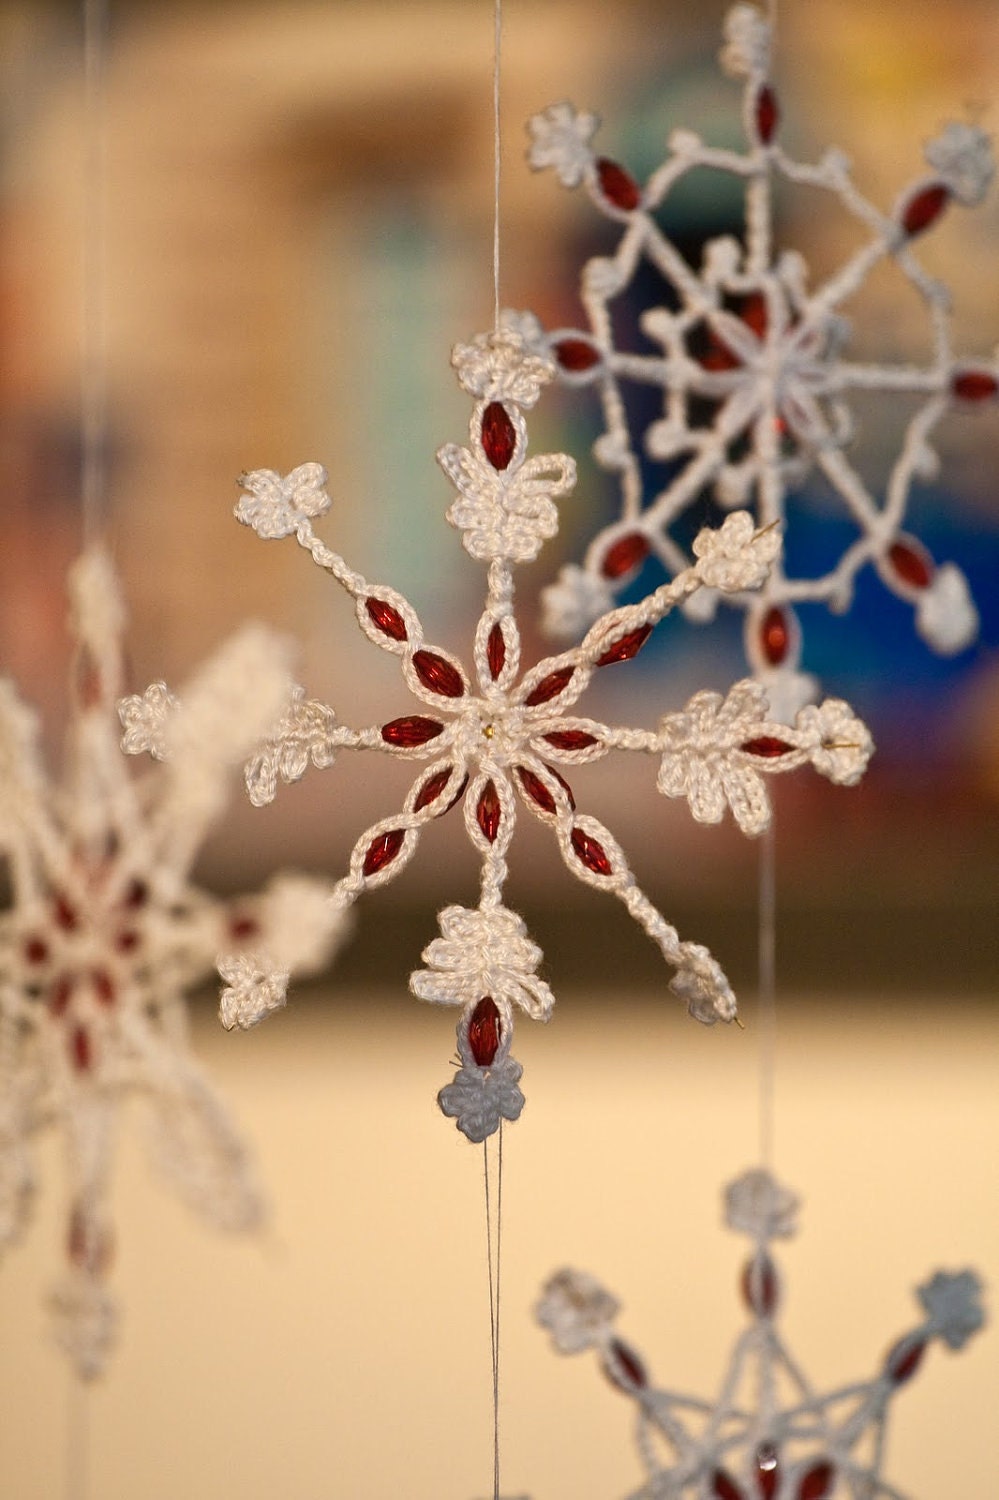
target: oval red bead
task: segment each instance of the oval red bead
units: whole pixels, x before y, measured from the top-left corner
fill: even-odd
[[[780,117],[778,101],[772,88],[765,84],[757,92],[754,107],[754,118],[757,134],[762,144],[766,145],[770,143],[776,131]]]
[[[74,931],[78,925],[78,916],[76,910],[70,904],[64,895],[60,893],[53,898],[53,913],[57,926],[66,931]]]
[[[431,775],[421,786],[414,800],[414,810],[419,811],[433,803],[438,798],[451,777],[453,767],[447,767]]]
[[[651,633],[653,627],[649,622],[621,637],[604,651],[596,660],[596,665],[601,666],[629,660],[635,657],[644,645]]]
[[[777,1450],[773,1443],[761,1443],[756,1454],[756,1483],[761,1500],[772,1500],[777,1491],[780,1480],[780,1470]]]
[[[236,913],[229,919],[228,930],[230,938],[236,942],[245,942],[260,935],[260,923],[256,918],[248,913]]]
[[[402,616],[397,610],[385,601],[377,598],[367,598],[365,602],[365,609],[376,628],[390,638],[400,642],[408,639],[406,626]]]
[[[619,537],[606,551],[600,564],[602,576],[614,580],[623,577],[635,568],[648,556],[650,545],[647,536],[638,532],[631,532]]]
[[[526,795],[545,812],[550,815],[555,815],[557,808],[555,800],[551,793],[544,783],[535,773],[524,767],[517,767],[517,773]]]
[[[579,730],[566,730],[562,731],[554,731],[543,736],[544,740],[554,748],[565,751],[576,751],[588,748],[598,743],[597,737],[585,731]]]
[[[123,954],[135,951],[139,947],[141,940],[140,934],[135,929],[122,929],[116,936],[114,944],[116,951]]]
[[[494,401],[488,404],[483,413],[481,428],[482,445],[487,458],[494,469],[502,471],[507,468],[513,456],[516,445],[516,430],[510,417],[502,403]]]
[[[740,1285],[743,1298],[748,1308],[759,1316],[771,1316],[777,1304],[779,1284],[776,1270],[769,1256],[760,1251],[746,1262],[741,1276]]]
[[[47,999],[48,1009],[52,1015],[58,1017],[64,1014],[68,1006],[74,986],[74,978],[67,974],[60,974],[51,985]]]
[[[746,1500],[742,1490],[725,1471],[716,1469],[712,1474],[711,1483],[711,1495],[718,1500]]]
[[[939,217],[946,207],[951,196],[950,189],[941,181],[929,185],[914,195],[903,208],[901,218],[901,225],[907,236],[913,237],[927,230]]]
[[[600,189],[603,195],[611,204],[625,212],[630,212],[638,208],[641,201],[641,192],[635,179],[619,164],[607,158],[600,158],[595,162]]]
[[[524,701],[526,706],[531,707],[538,706],[550,701],[561,693],[574,675],[575,667],[571,665],[557,669],[539,681]]]
[[[599,350],[586,340],[580,338],[568,337],[557,341],[553,346],[553,351],[559,365],[564,369],[573,373],[589,370],[599,363],[602,357]]]
[[[27,938],[24,945],[24,955],[27,962],[35,964],[44,962],[49,957],[49,949],[47,943],[41,938],[36,936]]]
[[[401,717],[381,726],[381,736],[387,743],[404,748],[411,748],[423,745],[440,734],[444,726],[439,722],[423,716],[414,715]]]
[[[888,558],[891,568],[903,582],[915,588],[926,588],[932,580],[934,568],[928,553],[913,542],[898,540],[888,549]]]
[[[804,1474],[799,1481],[796,1493],[796,1500],[824,1500],[831,1494],[835,1478],[835,1467],[826,1459],[812,1465]]]
[[[920,1366],[926,1347],[925,1339],[913,1339],[904,1336],[889,1352],[885,1365],[885,1374],[896,1385],[901,1384],[912,1378]]]
[[[780,607],[772,606],[764,615],[760,630],[760,643],[767,662],[772,666],[779,666],[787,656],[790,645],[791,631],[788,617]]]
[[[476,1063],[479,1067],[489,1067],[493,1062],[501,1040],[502,1028],[499,1010],[491,997],[487,996],[479,1000],[472,1013],[468,1028],[468,1044]]]
[[[502,813],[501,803],[494,782],[490,779],[484,784],[476,809],[476,818],[483,835],[490,843],[494,842],[498,834]]]
[[[372,841],[366,852],[362,868],[364,876],[368,877],[378,873],[393,861],[399,853],[405,838],[405,829],[392,829],[380,835]]]
[[[136,877],[131,879],[126,888],[122,900],[122,904],[126,909],[135,910],[145,905],[149,897],[149,889],[145,882]]]
[[[486,654],[489,671],[491,676],[494,681],[500,677],[506,661],[506,643],[501,624],[497,621],[492,627],[487,638]]]
[[[605,850],[599,841],[577,826],[571,830],[571,842],[573,850],[579,859],[592,873],[605,877],[612,875],[612,866]]]
[[[461,674],[453,664],[435,653],[421,649],[414,653],[412,660],[415,672],[421,682],[429,691],[451,698],[457,698],[464,695],[465,687]]]
[[[781,739],[771,736],[761,736],[743,743],[740,748],[745,752],[761,758],[777,758],[793,751],[794,747]]]
[[[612,1381],[624,1389],[644,1388],[647,1384],[647,1375],[643,1364],[636,1353],[620,1340],[615,1338],[610,1341],[606,1371]]]
[[[769,321],[768,307],[765,296],[760,292],[754,292],[747,295],[742,301],[738,309],[738,315],[740,319],[758,338],[763,339],[767,332]]]
[[[966,369],[957,372],[951,379],[951,394],[958,399],[971,402],[988,400],[999,394],[999,378],[987,369]]]
[[[92,1065],[93,1059],[93,1051],[89,1033],[83,1026],[79,1026],[74,1029],[71,1038],[71,1057],[73,1065],[80,1072],[88,1071]]]
[[[91,981],[94,993],[100,1004],[110,1006],[114,1003],[116,996],[115,984],[105,969],[94,970],[91,976]]]

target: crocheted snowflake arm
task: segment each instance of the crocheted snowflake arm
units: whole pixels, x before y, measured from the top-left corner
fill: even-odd
[[[748,1236],[753,1247],[740,1275],[740,1294],[751,1321],[737,1340],[717,1397],[710,1402],[655,1386],[642,1356],[613,1329],[619,1303],[588,1274],[563,1269],[546,1283],[535,1313],[559,1353],[572,1354],[592,1348],[606,1377],[637,1406],[636,1444],[648,1479],[628,1500],[728,1500],[830,1500],[841,1493],[906,1500],[882,1475],[888,1405],[915,1373],[931,1340],[935,1339],[960,1350],[983,1324],[981,1283],[974,1271],[938,1272],[917,1290],[926,1320],[891,1345],[878,1373],[870,1380],[824,1393],[812,1385],[788,1350],[778,1325],[783,1283],[769,1248],[774,1240],[794,1235],[799,1199],[763,1169],[753,1169],[725,1189],[725,1215],[728,1226]]]
[[[746,614],[746,652],[754,673],[771,687],[773,700],[801,706],[810,684],[798,668],[802,643],[795,605],[821,601],[837,612],[848,608],[857,572],[870,562],[889,589],[914,606],[917,630],[934,650],[947,654],[964,649],[977,631],[977,616],[963,574],[952,564],[938,565],[904,524],[913,486],[937,470],[932,435],[945,414],[978,408],[999,398],[999,358],[961,358],[952,349],[947,288],[926,273],[913,248],[954,203],[971,208],[982,200],[994,173],[991,139],[976,125],[950,123],[924,150],[930,173],[915,180],[885,213],[860,195],[843,154],[832,150],[815,165],[794,161],[779,144],[780,104],[769,76],[770,24],[755,6],[738,4],[726,18],[723,66],[743,83],[744,151],[718,150],[687,129],[672,133],[667,158],[644,185],[592,144],[598,121],[563,102],[531,120],[528,160],[535,170],[553,167],[565,187],[583,186],[598,212],[621,230],[616,251],[587,262],[580,281],[587,326],[544,331],[533,315],[507,313],[506,321],[539,357],[552,358],[564,385],[594,387],[601,401],[605,429],[593,452],[620,485],[620,516],[593,538],[581,566],[569,563],[544,597],[551,632],[576,636],[652,558],[670,575],[681,571],[688,559],[673,530],[679,515],[711,490],[724,507],[753,506],[759,527],[785,516],[787,495],[814,473],[833,488],[856,530],[856,538],[827,574],[792,579],[777,565],[759,596],[729,596]],[[850,358],[846,308],[875,267],[889,261],[922,302],[930,325],[932,354],[924,366],[867,363]],[[865,242],[824,282],[811,288],[803,257],[774,249],[773,194],[783,184],[820,190],[860,226]],[[692,269],[658,226],[657,213],[689,172],[709,170],[736,180],[745,195],[745,246],[727,236],[708,242],[700,269]],[[895,460],[883,480],[868,480],[849,457],[853,407],[871,392],[889,393],[913,407]],[[614,305],[644,263],[652,266],[672,289],[675,306],[647,308],[640,324],[655,353],[617,348]],[[624,395],[632,383],[663,390],[663,414],[643,432],[633,430]],[[642,446],[651,458],[671,465],[670,478],[657,494],[644,493]],[[702,596],[687,605],[691,618],[704,618],[712,601]]]
[[[33,1177],[32,1138],[51,1125],[66,1142],[68,1192],[65,1270],[51,1301],[59,1340],[82,1377],[100,1374],[112,1348],[119,1315],[108,1283],[114,1238],[110,1200],[120,1108],[133,1093],[153,1118],[152,1144],[167,1181],[209,1222],[223,1228],[250,1228],[261,1215],[258,1189],[237,1129],[187,1049],[184,992],[207,977],[221,948],[270,952],[286,963],[291,938],[310,963],[318,962],[331,917],[326,885],[276,880],[262,893],[222,901],[195,888],[189,875],[201,841],[220,808],[224,777],[286,701],[286,648],[256,628],[233,638],[176,699],[164,688],[122,704],[126,736],[163,760],[135,778],[118,745],[124,606],[108,556],[94,548],[81,557],[70,574],[71,627],[76,641],[65,770],[60,785],[50,783],[38,750],[34,718],[8,682],[0,683],[0,845],[12,898],[0,921],[0,1247],[23,1229]],[[249,682],[260,688],[257,709],[245,704]]]

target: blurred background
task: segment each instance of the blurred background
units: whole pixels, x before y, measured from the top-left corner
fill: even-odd
[[[419,609],[429,638],[467,657],[483,580],[442,518],[451,493],[433,458],[440,442],[464,439],[469,408],[447,364],[451,345],[492,321],[492,7],[487,0],[352,0],[275,4],[113,3],[109,84],[108,330],[111,418],[110,538],[131,606],[131,687],[182,680],[249,612],[300,641],[300,681],[356,726],[408,711],[394,664],[359,638],[348,603],[291,543],[265,545],[231,520],[240,471],[322,460],[335,500],[322,532],[367,577],[399,586]],[[126,1347],[94,1404],[93,1497],[333,1496],[464,1495],[487,1489],[487,1344],[475,1162],[428,1102],[446,1077],[451,1019],[423,1013],[403,993],[441,902],[474,900],[475,867],[458,825],[439,826],[399,882],[365,902],[336,976],[250,1038],[217,1038],[206,995],[196,1033],[261,1148],[282,1247],[272,1255],[207,1241],[126,1162],[119,1198]],[[941,662],[915,636],[910,611],[867,578],[848,618],[805,618],[811,665],[866,718],[880,747],[863,787],[846,792],[807,774],[779,786],[780,1135],[787,1174],[808,1197],[794,1299],[804,1361],[821,1384],[864,1372],[908,1317],[907,1289],[940,1259],[999,1267],[994,1076],[999,758],[999,514],[994,487],[999,421],[995,405],[948,417],[938,431],[942,474],[915,497],[911,530],[966,571],[983,618],[977,644]],[[729,827],[705,830],[655,794],[652,765],[633,774],[606,762],[576,777],[576,797],[615,831],[645,889],[687,937],[709,943],[743,993],[750,1035],[698,1033],[667,998],[659,957],[619,908],[566,878],[550,840],[525,827],[509,891],[544,950],[560,1008],[554,1028],[524,1044],[530,1107],[510,1146],[510,1487],[543,1496],[621,1494],[635,1481],[623,1417],[592,1371],[557,1365],[526,1318],[533,1287],[563,1257],[613,1282],[635,1316],[626,1330],[673,1386],[710,1391],[740,1312],[729,1288],[738,1250],[717,1228],[717,1191],[755,1155],[753,1003],[757,850]],[[66,703],[65,568],[80,545],[78,428],[84,175],[77,6],[0,3],[0,665],[40,709],[56,757]],[[716,66],[724,4],[505,0],[502,300],[553,325],[578,321],[578,267],[609,241],[589,201],[525,167],[526,118],[563,97],[604,116],[600,147],[644,177],[678,125],[739,145],[739,90]],[[922,145],[954,116],[997,126],[999,15],[990,0],[895,0],[784,2],[776,67],[787,150],[808,160],[839,143],[867,197],[886,207],[923,169]],[[204,853],[203,881],[221,889],[253,884],[281,863],[339,874],[360,830],[402,803],[405,769],[345,757],[257,813],[239,801]],[[11,1419],[0,1426],[0,1492],[28,1500],[59,1493],[65,1378],[41,1331],[48,1201],[26,1245],[0,1270],[1,1387]],[[927,1500],[996,1489],[998,1462],[978,1425],[999,1364],[985,1339],[944,1374],[899,1438],[893,1476]],[[649,725],[699,687],[725,688],[740,671],[735,619],[705,631],[680,621],[635,664],[596,684],[587,707],[613,721]],[[918,253],[954,290],[954,345],[970,358],[991,358],[999,335],[997,195],[978,210],[949,212]],[[575,395],[553,393],[530,420],[533,451],[573,451],[581,474],[560,538],[518,582],[530,656],[537,592],[607,514],[613,495],[589,454],[597,413]],[[861,354],[895,363],[925,357],[929,327],[908,289],[886,274],[867,290],[853,327]],[[835,214],[788,202],[780,233],[822,273],[852,245]],[[873,406],[861,414],[868,473],[887,472],[899,414]],[[684,205],[690,239],[733,228],[733,205],[713,195]]]

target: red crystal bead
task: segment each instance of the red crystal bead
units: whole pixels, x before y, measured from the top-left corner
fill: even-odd
[[[538,706],[550,701],[561,693],[574,675],[575,667],[569,664],[552,672],[542,679],[532,690],[525,700],[525,706],[531,707]]]
[[[764,83],[757,92],[754,105],[754,118],[757,134],[762,144],[766,145],[770,143],[776,131],[780,117],[779,105],[773,89]]]
[[[414,800],[414,810],[418,811],[428,806],[438,798],[451,777],[453,767],[446,767],[426,779],[421,786]]]
[[[740,748],[745,752],[761,758],[777,758],[793,751],[794,747],[781,739],[771,736],[761,736],[743,743]]]
[[[134,910],[145,905],[149,897],[149,889],[145,882],[137,878],[132,878],[125,889],[121,904],[127,909]]]
[[[725,1471],[717,1469],[712,1473],[710,1494],[718,1500],[746,1500],[742,1490]]]
[[[394,829],[381,834],[372,841],[365,854],[362,870],[364,876],[369,877],[378,873],[388,865],[397,857],[405,839],[405,829]]]
[[[989,369],[966,368],[955,373],[951,381],[951,394],[956,398],[970,402],[977,402],[990,399],[999,394],[999,378]]]
[[[256,918],[246,913],[237,913],[230,918],[228,924],[228,930],[230,938],[237,943],[248,941],[260,935],[260,923]]]
[[[769,320],[768,309],[765,296],[758,291],[745,296],[738,309],[738,316],[755,335],[762,340],[766,334]]]
[[[517,767],[517,773],[526,795],[547,814],[555,816],[557,809],[555,799],[543,782],[535,773],[524,767]]]
[[[772,1500],[777,1491],[780,1480],[780,1472],[777,1449],[773,1443],[765,1442],[758,1447],[756,1455],[756,1479],[760,1500]]]
[[[57,925],[65,931],[74,931],[78,925],[78,915],[75,909],[62,893],[57,893],[53,899],[53,914]]]
[[[365,600],[365,608],[375,627],[388,637],[400,642],[407,640],[407,631],[405,623],[400,613],[385,601],[374,597],[370,597]]]
[[[911,538],[904,540],[898,540],[888,549],[888,558],[891,568],[903,582],[915,588],[926,588],[932,581],[934,566],[929,554]]]
[[[488,460],[494,469],[501,471],[505,470],[511,461],[516,447],[516,430],[510,417],[502,403],[494,401],[488,404],[483,413],[481,428],[482,445]]]
[[[37,964],[45,962],[49,955],[49,949],[47,944],[41,937],[33,936],[26,940],[24,946],[24,956],[27,962]]]
[[[795,1500],[824,1500],[831,1494],[835,1478],[835,1467],[826,1459],[810,1466],[799,1481]]]
[[[88,1071],[91,1067],[93,1062],[93,1050],[89,1032],[83,1026],[77,1026],[72,1033],[70,1043],[71,1060],[76,1070],[80,1072]]]
[[[617,1338],[611,1340],[608,1349],[608,1359],[604,1369],[612,1382],[622,1389],[629,1392],[636,1388],[644,1388],[647,1384],[647,1376],[643,1363],[635,1352]]]
[[[562,731],[554,731],[543,736],[544,740],[554,748],[565,751],[574,751],[586,749],[598,743],[597,737],[585,731],[579,730],[566,730]]]
[[[490,843],[495,842],[499,829],[502,813],[501,803],[494,782],[490,779],[484,784],[476,809],[476,818],[483,835]]]
[[[939,217],[946,207],[951,197],[950,189],[944,182],[934,182],[917,192],[904,206],[901,215],[901,225],[906,235],[913,237],[927,230]]]
[[[553,344],[553,351],[559,365],[564,369],[573,373],[589,370],[601,361],[601,352],[585,339],[573,337],[566,337]]]
[[[76,668],[77,692],[81,706],[85,709],[91,709],[100,706],[102,699],[102,675],[98,665],[91,652],[85,648],[81,652]]]
[[[743,1299],[750,1310],[760,1316],[770,1316],[776,1307],[779,1287],[777,1272],[769,1256],[763,1252],[759,1252],[747,1261],[742,1272],[740,1284]]]
[[[479,1001],[473,1010],[468,1029],[468,1044],[476,1063],[480,1067],[489,1067],[493,1062],[501,1040],[502,1028],[499,1010],[491,997],[486,996]]]
[[[420,649],[415,653],[412,659],[414,668],[420,681],[429,691],[451,698],[457,698],[464,695],[465,688],[461,674],[454,665],[435,653]]]
[[[486,648],[487,662],[491,677],[495,681],[501,675],[506,659],[506,643],[501,624],[497,621],[492,627],[487,638],[487,644]]]
[[[624,212],[633,212],[641,203],[641,192],[635,179],[619,164],[607,158],[599,158],[595,163],[601,192],[610,203]]]
[[[123,929],[117,934],[114,945],[117,952],[124,954],[135,951],[140,944],[141,939],[139,933],[133,929]]]
[[[889,1352],[885,1364],[885,1373],[893,1384],[900,1385],[914,1376],[920,1366],[926,1347],[926,1339],[907,1336],[897,1342]]]
[[[93,971],[91,975],[91,982],[94,994],[101,1005],[112,1006],[116,998],[116,990],[113,980],[106,970],[99,969]]]
[[[597,667],[633,659],[637,655],[650,635],[653,627],[649,622],[621,637],[604,651],[596,660]]]
[[[111,1258],[112,1240],[109,1232],[100,1229],[91,1221],[80,1206],[76,1205],[71,1212],[66,1249],[71,1263],[94,1273],[99,1273],[106,1268]]]
[[[74,980],[72,976],[67,974],[60,974],[51,985],[47,999],[48,1009],[53,1016],[58,1017],[64,1014],[68,1006],[74,986]]]
[[[791,632],[789,619],[786,613],[778,606],[772,606],[764,615],[760,630],[760,641],[765,658],[771,666],[778,666],[784,661],[790,648]]]
[[[576,826],[571,830],[571,845],[577,857],[592,873],[606,877],[612,875],[612,866],[605,850],[599,841]]]
[[[607,550],[601,562],[601,573],[608,579],[615,580],[625,576],[640,564],[648,555],[650,548],[648,539],[643,533],[633,532],[619,537]]]
[[[389,744],[404,748],[413,748],[423,745],[440,734],[444,726],[439,722],[423,716],[413,715],[398,718],[383,725],[381,731],[382,738]]]

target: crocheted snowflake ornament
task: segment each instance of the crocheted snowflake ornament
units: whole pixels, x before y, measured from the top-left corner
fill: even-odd
[[[699,1020],[731,1019],[736,1005],[727,981],[706,948],[683,941],[639,889],[616,840],[595,818],[579,811],[563,772],[620,750],[660,758],[659,790],[687,798],[696,819],[717,822],[728,804],[744,832],[760,832],[769,817],[763,775],[810,763],[841,784],[858,780],[872,748],[868,733],[842,702],[832,700],[799,716],[792,730],[770,722],[762,692],[752,682],[739,683],[726,698],[699,693],[681,713],[667,714],[655,730],[614,728],[573,712],[595,671],[635,657],[659,619],[704,588],[741,591],[759,586],[780,548],[777,529],[760,532],[743,512],[696,539],[694,564],[634,605],[609,611],[594,624],[580,645],[522,670],[520,636],[514,613],[513,565],[532,560],[559,524],[556,503],[574,484],[574,462],[564,454],[528,457],[525,417],[554,371],[550,359],[532,356],[515,335],[503,332],[457,346],[451,359],[462,386],[474,399],[467,446],[445,445],[436,456],[459,494],[447,514],[471,557],[488,565],[486,603],[474,634],[472,674],[449,652],[426,643],[422,624],[408,600],[388,586],[370,584],[316,536],[311,521],[328,506],[323,469],[311,463],[282,478],[270,470],[247,474],[236,517],[267,539],[292,535],[354,600],[357,623],[369,641],[398,658],[404,683],[421,708],[364,729],[349,728],[299,690],[285,719],[246,770],[250,797],[258,805],[272,800],[279,780],[296,781],[308,764],[329,765],[341,750],[373,751],[413,762],[418,771],[402,808],[361,833],[331,900],[339,911],[400,874],[414,855],[424,830],[464,798],[464,827],[481,860],[481,896],[477,908],[447,907],[440,915],[441,936],[429,945],[409,984],[416,997],[459,1007],[457,1075],[438,1097],[442,1109],[471,1140],[480,1141],[522,1110],[521,1067],[510,1055],[514,1007],[546,1020],[553,1004],[551,990],[536,974],[542,957],[519,916],[504,905],[507,858],[520,806],[551,829],[566,868],[578,879],[621,900],[677,971],[671,985]],[[269,998],[236,986],[226,1019],[246,1026],[261,1018]]]
[[[934,1339],[957,1351],[984,1325],[981,1281],[973,1271],[937,1272],[916,1291],[924,1316],[917,1325],[891,1345],[873,1378],[824,1393],[813,1387],[786,1347],[778,1326],[782,1279],[770,1252],[771,1241],[794,1235],[798,1199],[763,1169],[745,1173],[725,1190],[726,1218],[729,1227],[748,1236],[754,1248],[741,1273],[741,1294],[751,1322],[738,1338],[716,1402],[708,1402],[655,1387],[642,1358],[612,1330],[619,1303],[588,1274],[566,1269],[550,1278],[535,1311],[558,1352],[571,1355],[593,1347],[605,1376],[637,1405],[636,1444],[648,1478],[627,1500],[844,1500],[905,1499],[881,1477],[889,1404],[915,1373]]]
[[[597,154],[592,144],[600,119],[562,102],[531,119],[530,166],[553,169],[566,188],[584,187],[599,212],[622,230],[616,252],[591,259],[582,270],[581,296],[589,326],[544,332],[532,314],[506,314],[539,354],[551,354],[564,384],[598,389],[606,428],[593,451],[620,484],[620,516],[592,539],[581,566],[567,565],[545,595],[547,625],[553,634],[574,637],[632,580],[650,555],[672,576],[689,564],[674,523],[708,491],[725,508],[752,506],[759,527],[786,520],[786,499],[811,477],[827,485],[856,528],[856,536],[833,567],[817,578],[790,578],[779,559],[759,593],[729,593],[729,602],[745,609],[745,648],[753,673],[768,686],[775,709],[789,711],[813,695],[814,683],[799,672],[801,637],[796,604],[821,601],[839,613],[849,607],[858,570],[871,562],[887,588],[914,606],[917,631],[944,655],[962,650],[976,634],[977,617],[964,576],[952,562],[939,565],[903,526],[913,486],[938,470],[931,439],[940,420],[952,410],[977,408],[999,396],[999,362],[958,358],[951,348],[948,290],[921,267],[913,246],[952,206],[980,203],[994,172],[990,138],[975,125],[951,123],[925,149],[929,172],[904,190],[886,214],[859,194],[844,154],[832,149],[815,165],[793,161],[779,144],[779,102],[769,78],[770,25],[753,5],[738,4],[728,13],[722,64],[744,83],[745,152],[710,147],[692,130],[673,131],[666,160],[642,187],[621,164]],[[866,363],[849,356],[850,326],[843,311],[872,271],[889,261],[917,294],[929,317],[933,351],[925,366]],[[862,230],[866,242],[827,280],[813,287],[802,255],[775,246],[774,193],[784,183],[831,195]],[[689,173],[709,169],[744,185],[745,243],[727,236],[708,241],[699,271],[689,266],[657,223],[656,215]],[[868,480],[850,456],[854,406],[880,391],[914,401],[898,454],[884,483]],[[656,352],[616,347],[614,305],[646,263],[668,284],[671,304],[646,309],[640,325]],[[624,396],[630,383],[663,390],[663,415],[643,432],[633,431]],[[658,493],[646,496],[640,458],[642,442],[650,459],[670,464],[670,477]],[[716,597],[703,594],[687,604],[687,614],[700,620],[713,614]]]
[[[131,1095],[141,1096],[150,1114],[150,1145],[155,1162],[179,1194],[210,1223],[229,1231],[253,1228],[262,1208],[245,1146],[212,1086],[187,1049],[184,992],[210,974],[217,952],[237,945],[260,953],[270,968],[291,966],[285,920],[289,905],[297,906],[312,934],[313,957],[319,958],[331,925],[323,886],[280,876],[259,896],[222,901],[193,888],[188,874],[205,832],[223,805],[227,774],[279,709],[287,688],[285,651],[278,641],[257,628],[236,637],[211,660],[172,719],[176,761],[134,780],[117,742],[124,611],[107,555],[96,549],[80,557],[69,576],[76,652],[65,776],[61,786],[49,786],[40,758],[35,717],[8,680],[0,680],[0,849],[10,887],[10,905],[0,916],[0,1248],[13,1242],[25,1226],[35,1179],[30,1140],[49,1124],[65,1137],[69,1188],[65,1271],[52,1297],[57,1337],[82,1377],[100,1374],[113,1341],[118,1313],[107,1283],[113,1251],[110,1199],[119,1108]],[[140,699],[122,705],[129,738],[134,738]],[[168,697],[160,684],[151,696]]]

